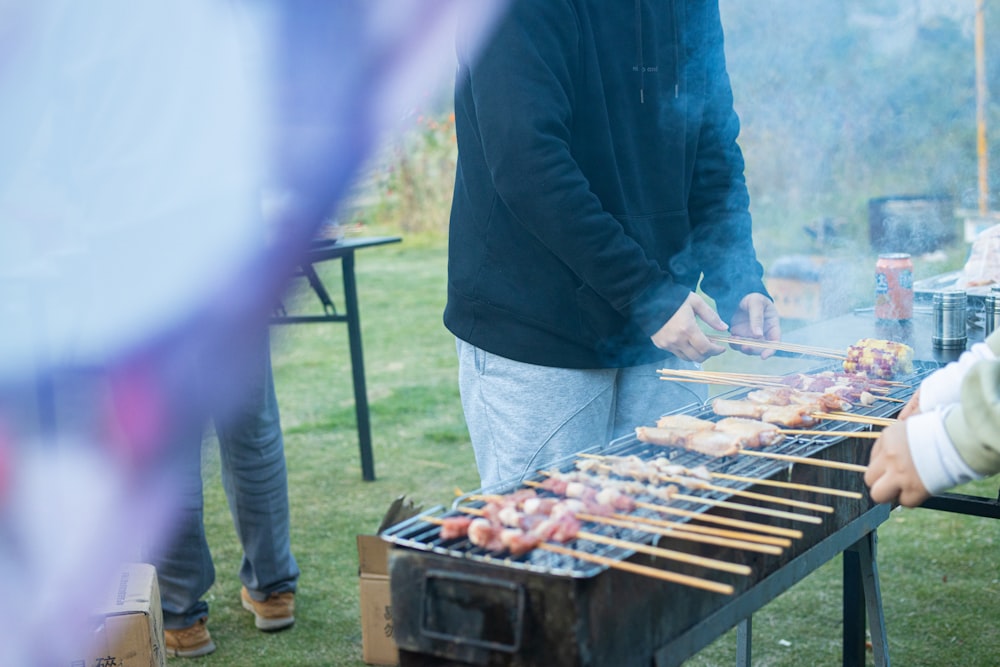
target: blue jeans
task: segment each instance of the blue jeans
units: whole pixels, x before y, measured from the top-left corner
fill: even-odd
[[[279,413],[272,377],[268,337],[264,336],[255,361],[260,363],[247,376],[246,392],[241,403],[224,419],[215,419],[219,444],[222,481],[243,555],[239,577],[254,599],[265,600],[271,593],[295,591],[299,570],[290,548],[290,526],[287,475]],[[215,571],[204,530],[201,455],[201,447],[182,446],[186,458],[183,462],[180,515],[173,538],[164,553],[152,559],[157,569],[165,629],[178,629],[190,626],[208,614],[208,603],[201,599],[215,581]],[[203,429],[197,428],[189,436],[201,440]]]
[[[687,405],[704,402],[708,394],[704,386],[662,381],[656,370],[662,368],[698,368],[696,364],[671,357],[653,364],[621,369],[569,369],[539,366],[515,361],[495,355],[457,339],[461,400],[483,488],[504,480],[521,479],[554,462],[587,449],[604,447],[614,439],[633,432],[639,425],[653,425],[660,416]]]

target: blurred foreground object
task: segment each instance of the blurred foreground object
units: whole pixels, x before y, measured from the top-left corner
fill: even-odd
[[[177,455],[163,447],[177,433],[234,403],[246,342],[240,334],[264,320],[303,248],[351,184],[355,171],[410,98],[450,71],[453,48],[450,27],[456,0],[400,0],[391,3],[175,0],[157,2],[42,0],[0,4],[0,356],[0,582],[17,603],[0,612],[0,639],[6,664],[65,664],[90,633],[85,621],[97,596],[121,563],[157,543],[169,529],[176,500],[173,485]],[[483,27],[500,3],[483,2]],[[204,358],[212,361],[208,374],[195,373]],[[270,217],[261,215],[266,192]]]

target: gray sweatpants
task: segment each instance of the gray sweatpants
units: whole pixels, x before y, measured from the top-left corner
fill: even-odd
[[[603,448],[614,439],[631,432],[639,425],[653,425],[658,417],[690,404],[704,402],[708,394],[703,385],[661,381],[655,370],[661,368],[698,368],[696,364],[672,357],[650,365],[619,369],[569,369],[540,366],[515,361],[495,355],[457,339],[460,394],[482,484],[485,488],[503,480],[520,479],[560,459],[590,448]]]

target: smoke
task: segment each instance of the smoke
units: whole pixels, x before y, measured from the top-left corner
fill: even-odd
[[[781,253],[810,250],[806,236],[786,232],[826,216],[841,221],[845,241],[865,243],[868,199],[897,195],[948,195],[960,206],[976,183],[975,66],[972,31],[975,3],[954,0],[946,2],[866,2],[859,0],[837,3],[786,0],[764,3],[721,0],[721,12],[726,31],[728,64],[743,128],[741,137],[757,232],[777,242],[768,246]],[[986,16],[987,43],[1000,33],[994,16]],[[991,81],[997,81],[996,56],[986,66]],[[990,111],[993,128],[1000,118],[994,105]]]

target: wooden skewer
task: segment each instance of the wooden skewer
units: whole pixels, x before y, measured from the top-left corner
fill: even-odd
[[[863,498],[861,493],[826,487],[787,482],[744,476],[709,471],[710,476],[715,478],[732,480],[782,488],[807,491],[857,499]],[[587,458],[609,460],[623,458],[612,456],[605,456],[585,453],[581,453],[580,457]]]
[[[742,529],[770,535],[786,537],[793,539],[801,539],[803,535],[801,530],[769,525],[727,517],[651,503],[637,502],[637,506],[664,514],[687,517],[687,518],[713,524]],[[537,485],[537,482],[525,483],[529,485]]]
[[[654,525],[645,525],[641,523],[627,518],[622,519],[578,513],[577,518],[595,523],[642,531],[648,533],[667,536],[689,541],[698,542],[737,549],[747,550],[774,555],[780,555],[783,549],[779,546],[741,540],[704,535],[693,533],[684,534],[682,530],[677,530],[672,527],[662,527]]]
[[[721,479],[730,479],[738,481],[743,481],[754,482],[758,484],[796,490],[806,491],[855,499],[859,499],[863,497],[862,493],[847,490],[796,483],[734,475],[723,473],[711,473],[713,477],[717,477]]]
[[[778,504],[782,504],[793,507],[826,513],[833,513],[834,509],[831,506],[785,498],[739,489],[709,484],[705,484],[704,488],[710,490],[719,491],[739,496]],[[674,483],[680,483],[676,477],[662,476],[662,480]]]
[[[717,485],[699,480],[702,485],[693,488],[724,492],[730,494],[794,507],[827,513],[833,513],[834,509],[830,506],[774,496]],[[687,485],[681,477],[662,475],[656,475],[659,479],[676,484]],[[603,463],[600,467],[611,471],[613,467]]]
[[[864,415],[860,415],[839,411],[824,412],[814,413],[811,416],[815,418],[835,420],[871,425],[884,426],[888,426],[897,422],[897,419],[889,418],[884,418]]]
[[[819,517],[789,512],[722,500],[718,500],[676,493],[672,497],[681,500],[709,505],[778,518],[815,524],[821,524],[823,520]]]
[[[694,520],[748,530],[771,535],[788,537],[794,539],[801,539],[803,535],[801,530],[768,525],[745,520],[737,519],[700,512],[651,503],[637,502],[638,507],[651,510],[659,513],[685,517]]]
[[[734,592],[733,586],[696,577],[681,574],[597,555],[567,548],[547,543],[542,543],[539,548],[559,554],[607,566],[607,567],[683,585],[728,595]]]
[[[711,558],[703,557],[654,546],[612,538],[584,531],[578,531],[577,537],[585,540],[622,548],[628,548],[635,551],[684,563],[746,576],[753,572],[749,566],[733,563]],[[782,550],[778,549],[779,555]]]
[[[724,529],[684,522],[621,514],[613,514],[612,518],[619,520],[665,528],[675,535],[679,533],[690,533],[734,539],[739,541],[752,542],[782,547],[787,547],[791,545],[791,540],[787,538],[733,530]]]
[[[833,436],[877,439],[881,435],[880,432],[868,431],[830,431],[802,429],[781,429],[782,433],[801,435],[826,435]]]
[[[657,534],[668,535],[679,539],[767,553],[776,555],[781,553],[781,547],[790,546],[791,541],[785,538],[771,537],[747,533],[693,525],[688,523],[672,522],[618,514],[609,517],[580,512],[575,515],[584,521],[634,529]],[[477,508],[458,507],[460,511],[481,516],[483,512]],[[471,495],[468,499],[489,501],[500,496]]]
[[[673,493],[670,498],[697,503],[737,510],[749,513],[763,515],[795,521],[818,524],[822,523],[822,519],[818,517],[751,505],[678,493]],[[551,474],[541,470],[541,474],[546,475]],[[525,484],[537,484],[537,482],[525,482]]]
[[[662,369],[657,371],[661,376],[660,380],[684,383],[713,384],[727,386],[758,388],[794,388],[782,382],[777,376],[749,375],[734,373],[711,372],[703,371],[689,371],[669,369]],[[887,396],[879,395],[890,390],[885,387],[868,387],[867,391],[872,394],[875,399],[889,402],[906,403],[906,400]]]
[[[778,341],[770,341],[712,334],[708,334],[708,338],[724,343],[743,346],[792,352],[812,356],[842,360],[846,359],[846,353],[838,350],[789,343]]]
[[[834,461],[787,455],[769,452],[763,452],[755,450],[741,449],[740,454],[787,461],[797,463],[864,473],[868,468],[865,466]]]
[[[752,571],[748,566],[736,564],[716,559],[704,557],[627,540],[605,536],[580,529],[576,534],[576,538],[607,545],[623,548],[693,565],[744,575],[749,575]],[[459,511],[483,517],[484,513],[480,508],[460,507]],[[781,550],[779,548],[776,553],[780,554]]]

